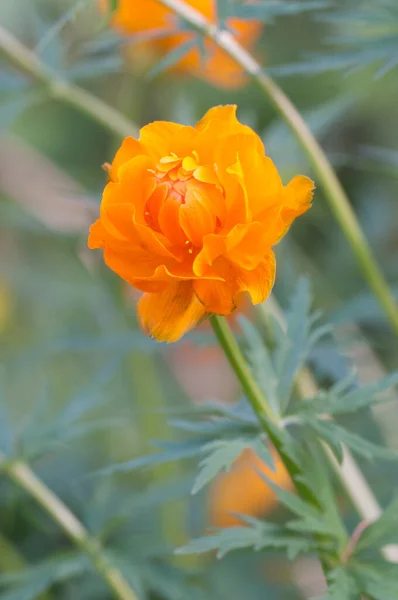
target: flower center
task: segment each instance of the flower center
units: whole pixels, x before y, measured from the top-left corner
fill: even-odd
[[[146,223],[153,229],[165,235],[174,243],[186,245],[188,252],[192,254],[192,247],[181,227],[179,219],[179,209],[185,202],[188,183],[192,179],[214,185],[221,186],[213,166],[200,166],[198,153],[193,150],[192,155],[181,158],[172,152],[167,156],[161,157],[155,169],[151,170],[155,179],[156,187],[146,203],[144,215]]]

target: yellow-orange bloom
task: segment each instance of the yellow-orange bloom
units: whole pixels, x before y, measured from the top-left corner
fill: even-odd
[[[271,292],[275,277],[275,259],[272,248],[286,232],[293,220],[309,208],[312,198],[313,182],[305,176],[296,176],[287,186],[283,185],[277,170],[271,159],[265,156],[262,141],[252,129],[236,120],[236,106],[221,106],[210,109],[194,128],[168,122],[155,122],[142,128],[139,140],[127,137],[109,167],[110,180],[104,190],[99,219],[90,229],[89,248],[104,248],[104,258],[107,265],[134,287],[145,292],[138,304],[139,320],[144,330],[160,341],[175,341],[208,314],[230,315],[241,292],[248,292],[254,304],[263,302]]]
[[[268,515],[278,506],[278,496],[266,483],[258,471],[262,472],[275,484],[285,490],[294,490],[294,485],[282,461],[272,448],[271,452],[274,460],[274,470],[271,469],[250,449],[244,451],[234,464],[231,470],[219,476],[212,486],[209,501],[209,517],[210,525],[214,527],[229,527],[243,525],[238,514],[256,517]]]
[[[120,0],[112,19],[112,25],[123,34],[140,36],[144,39],[153,32],[153,38],[146,41],[136,42],[132,48],[132,56],[146,54],[153,59],[159,58],[192,39],[195,34],[191,32],[178,33],[178,21],[171,10],[163,6],[156,0]],[[245,79],[244,74],[240,66],[210,39],[204,39],[205,60],[197,46],[191,48],[177,63],[173,69],[196,75],[219,87],[232,88],[241,85]],[[228,19],[226,24],[234,33],[238,41],[246,48],[251,48],[260,35],[262,26],[260,22],[237,19]],[[215,0],[188,0],[187,3],[199,11],[213,23],[217,23],[216,4]],[[102,0],[103,7],[109,4],[109,0]]]

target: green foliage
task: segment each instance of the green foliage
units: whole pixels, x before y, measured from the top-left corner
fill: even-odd
[[[86,556],[75,554],[69,554],[47,560],[30,567],[14,573],[9,573],[0,575],[0,588],[5,588],[8,590],[0,593],[1,600],[35,600],[40,594],[48,589],[54,584],[69,580],[76,577],[80,577],[92,569]]]
[[[328,600],[357,600],[360,593],[360,591],[355,580],[352,575],[342,568],[337,568],[331,572],[329,576],[330,586]]]
[[[350,72],[372,66],[376,66],[376,77],[381,77],[398,66],[397,56],[398,42],[398,13],[397,6],[394,0],[381,0],[377,3],[366,1],[356,7],[349,2],[341,9],[334,10],[329,13],[316,15],[316,21],[333,25],[336,30],[336,34],[325,39],[325,43],[334,46],[333,51],[328,53],[308,55],[307,60],[297,64],[283,65],[271,70],[278,75],[307,75],[324,73],[330,70],[342,70]]]
[[[386,545],[398,543],[398,499],[394,499],[390,505],[385,510],[380,518],[372,524],[368,525],[362,533],[356,546],[356,554],[370,549],[381,548]]]
[[[178,549],[177,554],[198,554],[205,553],[216,550],[218,558],[221,558],[231,551],[246,548],[252,548],[257,551],[267,548],[282,549],[286,551],[290,560],[294,559],[301,553],[307,553],[316,548],[309,540],[294,534],[290,534],[282,527],[272,523],[265,523],[252,518],[250,519],[242,515],[241,518],[247,525],[243,527],[235,527],[228,529],[223,529],[200,538],[194,539],[187,546]]]
[[[285,1],[281,0],[267,0],[254,3],[248,2],[236,2],[233,0],[223,0],[218,2],[218,10],[219,18],[224,19],[230,17],[259,20],[265,22],[272,22],[276,17],[288,15],[297,15],[304,12],[324,9],[330,6],[329,0],[309,0],[305,1],[289,0]]]
[[[1,363],[5,365],[0,401],[0,449],[10,458],[32,460],[36,473],[73,511],[102,545],[104,554],[138,592],[140,600],[224,600],[301,598],[284,559],[302,554],[321,558],[330,566],[328,600],[352,599],[397,600],[398,569],[379,556],[385,544],[398,543],[396,499],[376,522],[366,526],[355,544],[349,541],[358,521],[336,482],[319,441],[327,444],[341,461],[344,445],[374,464],[366,464],[366,474],[383,505],[390,496],[396,470],[377,461],[396,457],[396,451],[382,446],[372,415],[393,398],[398,375],[379,378],[378,363],[396,369],[397,344],[388,334],[380,311],[366,290],[324,205],[319,180],[313,209],[279,247],[276,293],[288,308],[286,332],[270,316],[272,335],[243,317],[240,340],[254,376],[278,419],[269,429],[298,473],[294,481],[317,500],[316,505],[264,479],[264,496],[272,489],[279,495],[281,511],[265,520],[238,514],[243,526],[202,534],[209,526],[204,500],[208,485],[223,471],[230,470],[243,449],[250,448],[272,469],[268,440],[244,398],[233,408],[215,400],[193,408],[176,379],[178,346],[160,347],[137,331],[131,303],[126,301],[116,279],[85,256],[87,222],[71,233],[57,230],[29,212],[35,195],[22,198],[5,187],[2,144],[0,219],[1,254],[0,291],[11,291],[11,314],[3,318],[0,298]],[[397,291],[396,231],[397,157],[392,147],[397,136],[394,99],[397,91],[391,71],[397,66],[397,9],[395,0],[333,2],[276,0],[253,2],[218,0],[218,18],[223,28],[230,17],[262,20],[268,25],[254,53],[266,70],[284,75],[319,74],[323,79],[292,78],[286,89],[336,166],[368,238]],[[145,79],[126,63],[125,47],[145,40],[154,43],[171,32],[154,30],[127,37],[107,28],[118,2],[112,0],[103,19],[88,0],[24,2],[4,0],[0,7],[2,24],[64,79],[84,85],[115,107],[119,105],[139,125],[158,119],[195,121],[210,105],[238,102],[241,117],[259,131],[285,182],[310,166],[300,147],[254,88],[221,92],[191,80],[158,77],[197,46],[206,61],[203,36],[185,23],[176,23],[191,39],[160,60]],[[50,167],[61,168],[84,187],[72,196],[86,196],[97,205],[103,184],[98,165],[112,157],[116,144],[98,127],[49,96],[49,91],[2,58],[0,82],[0,127],[11,150],[16,135],[50,161],[40,172],[44,211],[56,211],[54,189],[69,192],[67,181],[60,184]],[[58,526],[2,473],[0,484],[0,529],[27,561],[26,569],[7,574],[0,555],[0,600],[31,600],[48,590],[51,598],[62,600],[109,600],[110,594],[86,557],[64,551],[72,547]],[[337,351],[328,326],[319,325],[319,314],[312,315],[308,282],[302,281],[293,295],[289,292],[299,272],[309,272],[317,306],[326,307],[340,336],[342,323],[365,324],[362,333],[376,356],[360,366],[378,382],[359,387],[354,376],[338,381],[339,369],[315,369],[321,389],[311,399],[299,400],[296,384],[303,367],[317,367]],[[145,374],[135,367],[137,355],[153,360],[163,396],[159,406],[145,389]],[[178,552],[183,555],[216,552],[224,561],[177,562],[171,549],[186,543],[187,536],[194,539]],[[370,67],[379,78],[375,86],[361,76],[344,79],[332,71],[348,73]],[[209,333],[196,332],[187,338],[196,350],[214,342]],[[33,158],[23,152],[12,168],[13,180],[23,183],[20,171]],[[384,420],[396,430],[396,407],[392,406]],[[360,342],[349,330],[343,345]],[[152,442],[154,453],[143,457],[152,438],[168,440]],[[169,417],[170,430],[158,426]],[[297,55],[304,61],[291,65]]]
[[[297,374],[307,360],[310,353],[319,340],[332,329],[327,325],[315,326],[319,318],[319,313],[310,314],[311,304],[311,298],[308,280],[302,279],[299,283],[295,292],[291,299],[290,308],[286,316],[286,332],[282,330],[277,320],[271,317],[275,340],[274,350],[270,352],[265,345],[260,335],[250,323],[244,319],[240,320],[243,328],[248,349],[246,355],[255,375],[274,411],[281,415],[286,414],[291,398],[292,390]]]
[[[346,445],[354,452],[368,459],[398,459],[398,453],[394,450],[383,448],[369,441],[331,420],[329,416],[337,416],[357,412],[362,409],[388,401],[390,397],[386,394],[380,398],[378,394],[386,391],[398,384],[398,375],[396,373],[380,381],[358,389],[351,389],[352,377],[333,386],[327,391],[321,391],[320,395],[305,403],[297,404],[294,413],[299,419],[300,423],[306,425],[328,444],[335,454],[337,459],[341,462],[343,458],[342,444]]]

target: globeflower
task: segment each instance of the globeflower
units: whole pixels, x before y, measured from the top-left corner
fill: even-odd
[[[113,14],[111,23],[122,35],[137,36],[129,54],[136,63],[146,62],[146,58],[153,62],[194,38],[194,32],[179,32],[179,23],[172,11],[155,0],[120,0],[117,9]],[[192,47],[174,66],[173,70],[182,73],[194,74],[216,86],[229,89],[241,86],[245,81],[245,75],[240,66],[211,40],[207,38],[203,42],[204,50],[203,56],[197,45]],[[229,18],[225,24],[234,34],[239,43],[248,49],[252,48],[259,37],[263,26],[259,21]],[[216,2],[212,0],[188,0],[187,4],[198,10],[213,23],[217,23]],[[109,0],[102,0],[100,5],[104,10],[109,4]]]
[[[159,341],[175,342],[200,321],[213,314],[228,315],[234,311],[241,294],[247,292],[254,304],[261,303],[268,297],[274,284],[276,265],[272,248],[284,235],[295,218],[310,208],[314,185],[306,176],[296,176],[285,187],[273,162],[265,153],[262,141],[251,128],[240,123],[236,117],[236,106],[221,106],[210,109],[194,127],[167,122],[154,122],[141,129],[139,139],[125,138],[111,165],[107,165],[109,180],[103,194],[99,218],[90,229],[89,248],[104,248],[104,259],[107,265],[130,284],[145,293],[138,302],[138,317],[143,330]]]

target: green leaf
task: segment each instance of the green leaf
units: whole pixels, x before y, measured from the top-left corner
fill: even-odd
[[[298,554],[309,552],[313,547],[313,542],[304,538],[298,536],[287,534],[284,528],[278,525],[271,523],[264,523],[258,520],[252,518],[245,521],[250,522],[250,526],[244,527],[239,526],[220,530],[205,536],[191,540],[188,545],[177,550],[177,554],[200,554],[212,551],[217,551],[217,556],[221,558],[231,551],[246,548],[252,548],[257,551],[266,548],[283,549],[287,551],[290,560],[293,560]]]
[[[322,535],[328,535],[335,539],[339,532],[331,524],[327,522],[323,513],[314,506],[310,504],[295,494],[281,488],[276,485],[263,473],[259,472],[260,476],[263,478],[267,485],[273,489],[277,495],[281,503],[293,513],[300,517],[300,519],[290,521],[285,525],[288,529],[312,534],[315,533]]]
[[[348,446],[352,451],[370,460],[374,458],[389,460],[398,460],[398,452],[390,449],[379,446],[344,428],[333,421],[317,419],[309,417],[305,417],[305,422],[312,428],[314,432],[330,446],[332,450],[336,450],[339,445],[344,444]]]
[[[280,408],[277,395],[278,381],[272,362],[271,356],[259,332],[249,320],[244,317],[239,317],[239,323],[242,329],[247,347],[245,350],[245,354],[255,378],[260,387],[263,391],[275,414],[280,415]]]
[[[77,0],[73,6],[62,14],[58,20],[54,23],[51,26],[42,36],[35,48],[36,54],[40,55],[44,52],[51,42],[56,41],[59,37],[61,32],[65,26],[76,18],[80,10],[82,10],[88,2],[88,0]],[[115,0],[110,0],[108,1],[112,2]]]
[[[55,450],[70,441],[102,429],[123,425],[123,419],[111,417],[102,418],[91,420],[87,419],[90,413],[104,402],[104,389],[106,385],[114,376],[120,367],[121,357],[116,357],[110,361],[101,369],[97,373],[93,373],[89,384],[81,388],[66,404],[65,408],[58,413],[52,420],[48,420],[49,406],[51,402],[49,389],[45,385],[41,398],[37,401],[35,409],[24,429],[21,431],[17,453],[25,458],[34,458],[51,450]]]
[[[202,452],[208,455],[199,462],[199,473],[196,479],[191,494],[195,494],[199,491],[221,472],[230,469],[236,460],[242,453],[246,449],[254,446],[262,448],[262,457],[268,458],[267,463],[273,465],[272,457],[267,448],[263,440],[263,436],[257,436],[254,438],[238,438],[230,440],[215,440],[202,447]]]
[[[315,398],[309,403],[302,404],[298,406],[298,411],[302,410],[312,412],[319,414],[338,415],[351,413],[376,404],[380,404],[391,399],[387,394],[378,399],[377,395],[390,389],[398,384],[398,371],[379,381],[351,391],[347,391],[343,389],[339,389],[337,385],[341,385],[342,381],[327,392],[323,392],[321,396]]]
[[[314,323],[318,320],[319,315],[315,314],[311,315],[310,310],[312,301],[308,279],[302,278],[299,282],[290,303],[290,308],[287,314],[287,329],[284,337],[277,340],[275,355],[275,370],[278,381],[276,393],[283,413],[289,403],[292,389],[297,373],[304,364],[313,345],[326,333],[330,331],[330,326],[314,327]]]
[[[329,591],[328,600],[359,600],[359,595],[361,591],[358,587],[356,580],[351,574],[339,566],[329,574],[328,579],[331,583],[329,587]]]
[[[190,458],[201,454],[203,446],[208,442],[208,438],[196,439],[179,442],[157,443],[157,446],[163,448],[165,452],[161,452],[133,459],[133,460],[108,466],[95,472],[90,476],[106,476],[118,473],[127,473],[138,469],[155,466],[178,460]]]
[[[66,581],[83,574],[92,569],[90,562],[84,555],[74,554],[66,554],[48,560],[23,570],[13,573],[8,573],[0,575],[0,585],[9,588],[7,592],[5,592],[0,595],[1,600],[33,600],[55,583]]]
[[[395,498],[379,519],[367,527],[362,533],[356,546],[355,553],[359,553],[365,550],[381,548],[387,544],[398,543],[398,498]]]
[[[351,569],[357,581],[362,593],[375,600],[398,600],[398,591],[397,587],[398,575],[398,565],[375,559],[368,563],[353,563]]]
[[[287,15],[296,15],[304,12],[323,9],[330,6],[329,0],[268,0],[254,3],[239,3],[231,2],[230,7],[229,15],[238,18],[260,20],[266,22],[271,21],[277,17]]]
[[[319,504],[325,521],[328,525],[328,529],[334,532],[334,537],[339,543],[340,551],[343,551],[348,542],[346,530],[343,522],[341,518],[339,508],[336,502],[336,495],[330,480],[330,465],[326,460],[325,454],[318,440],[312,440],[307,438],[304,442],[306,450],[301,461],[303,475],[295,479],[304,483],[317,499]],[[316,455],[317,460],[313,460]]]

